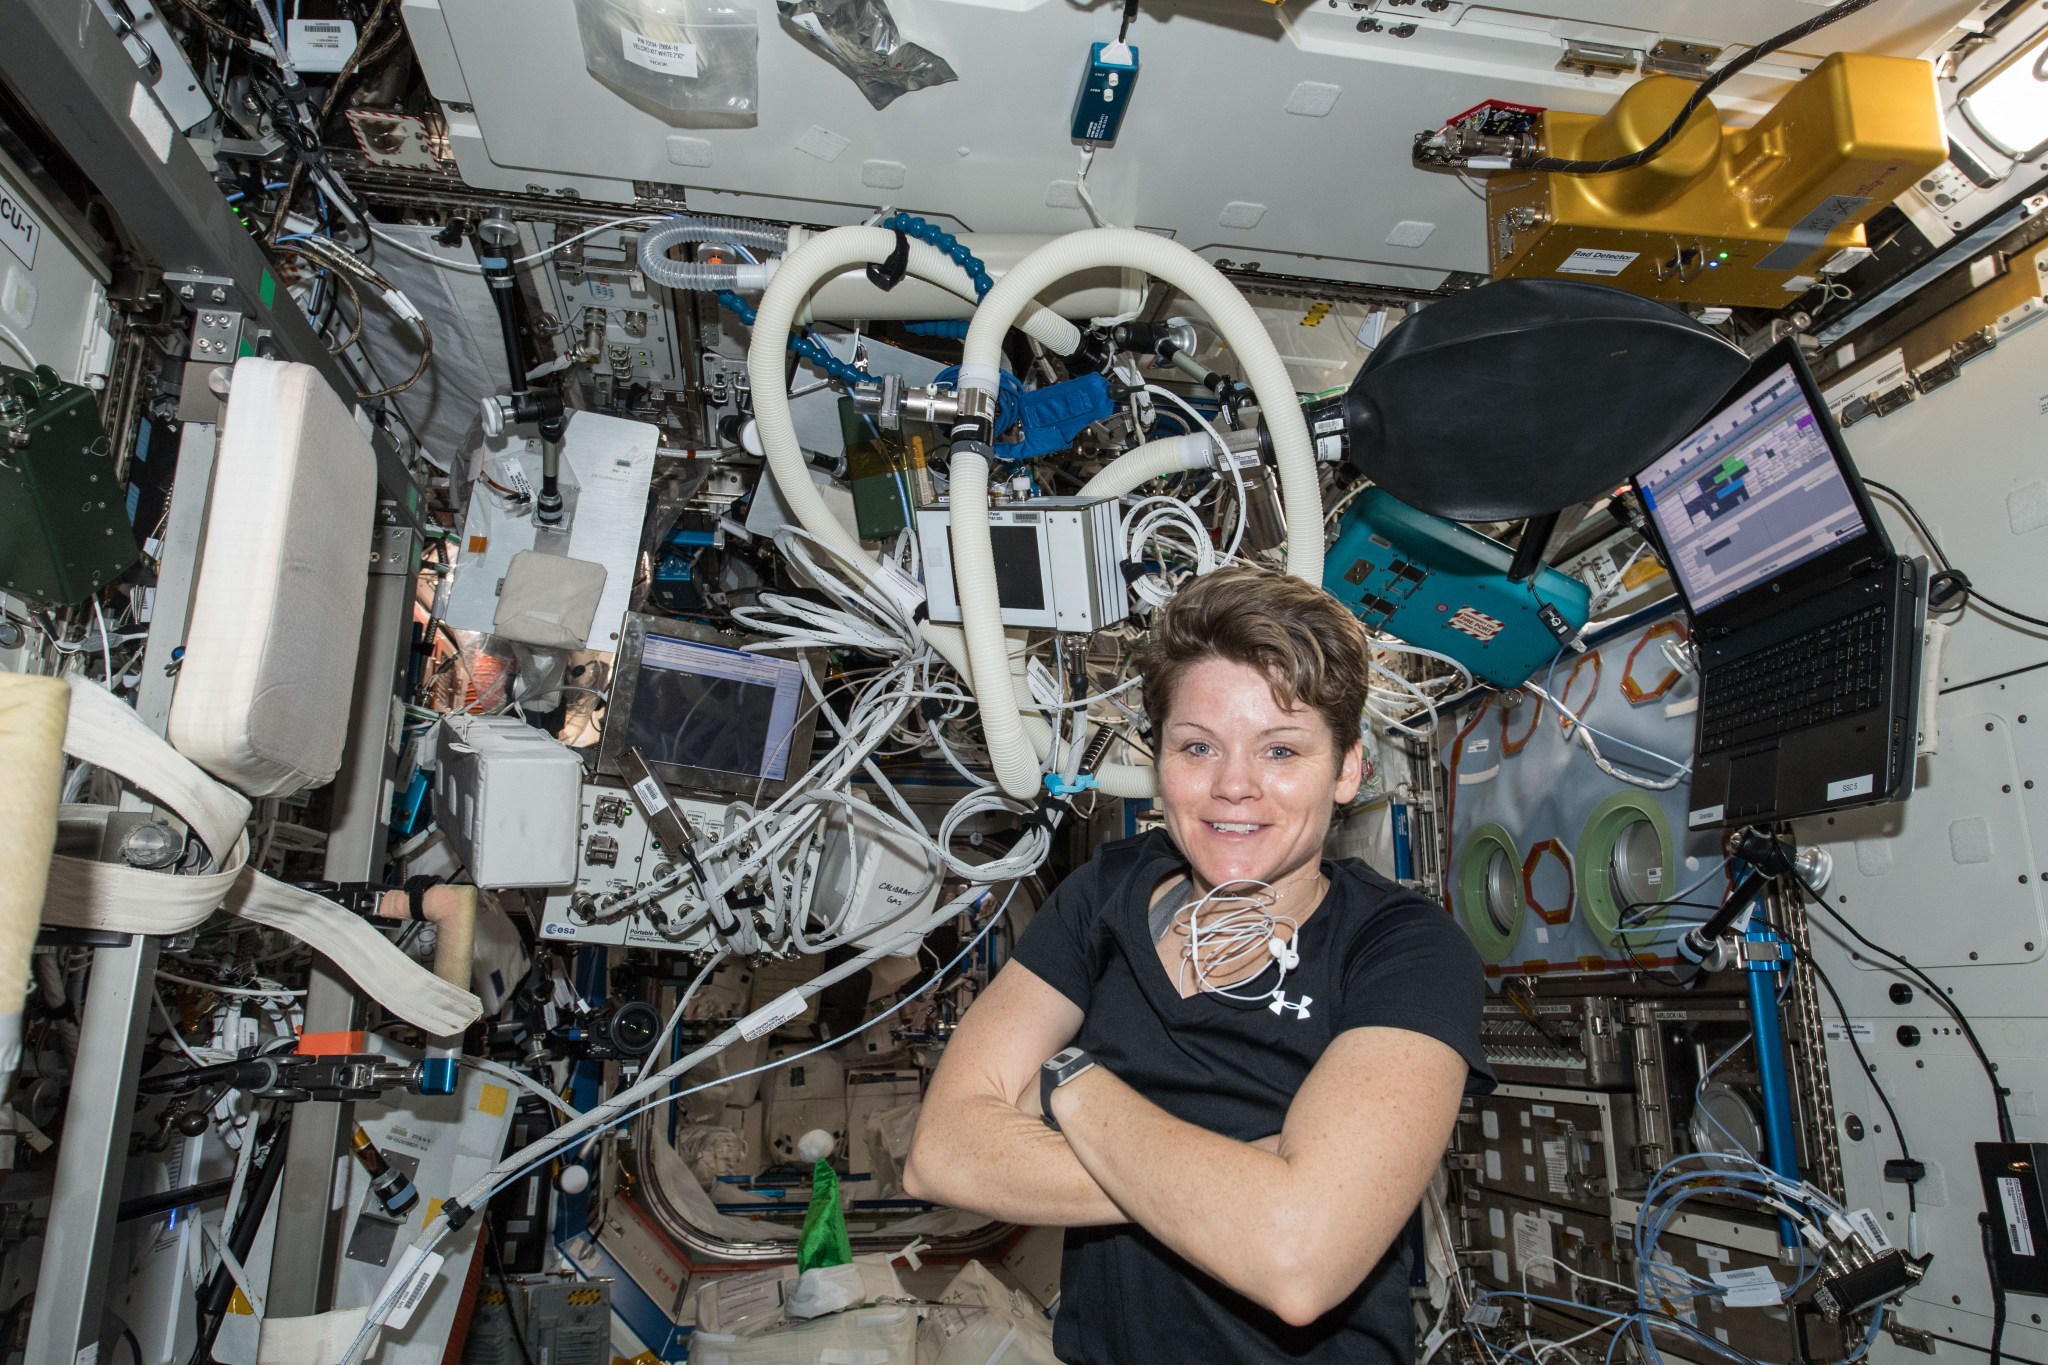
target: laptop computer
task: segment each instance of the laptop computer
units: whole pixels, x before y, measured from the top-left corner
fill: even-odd
[[[1765,351],[1713,412],[1682,442],[1637,475],[1633,482],[1692,624],[1700,668],[1700,698],[1687,825],[1695,829],[1763,823],[1905,798],[1913,785],[1921,638],[1925,612],[1925,564],[1896,554],[1796,343],[1791,337]]]

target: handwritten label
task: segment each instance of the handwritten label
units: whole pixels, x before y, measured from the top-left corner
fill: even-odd
[[[43,233],[42,225],[12,192],[0,185],[0,245],[4,245],[25,266],[33,268],[38,245]]]

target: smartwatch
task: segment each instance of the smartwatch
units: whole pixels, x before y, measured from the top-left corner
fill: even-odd
[[[1040,1074],[1040,1093],[1042,1117],[1046,1125],[1055,1131],[1059,1131],[1059,1125],[1052,1112],[1051,1104],[1053,1091],[1097,1065],[1095,1059],[1079,1046],[1071,1046],[1058,1053],[1043,1064]]]

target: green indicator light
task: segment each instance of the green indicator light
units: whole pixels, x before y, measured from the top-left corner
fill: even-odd
[[[1723,260],[1729,259],[1729,253],[1725,251],[1717,252],[1718,259]]]

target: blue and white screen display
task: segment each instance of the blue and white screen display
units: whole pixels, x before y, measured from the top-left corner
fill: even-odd
[[[1676,447],[1636,477],[1668,552],[1688,603],[1695,612],[1706,610],[1868,530],[1817,416],[1789,363],[1725,405]]]

